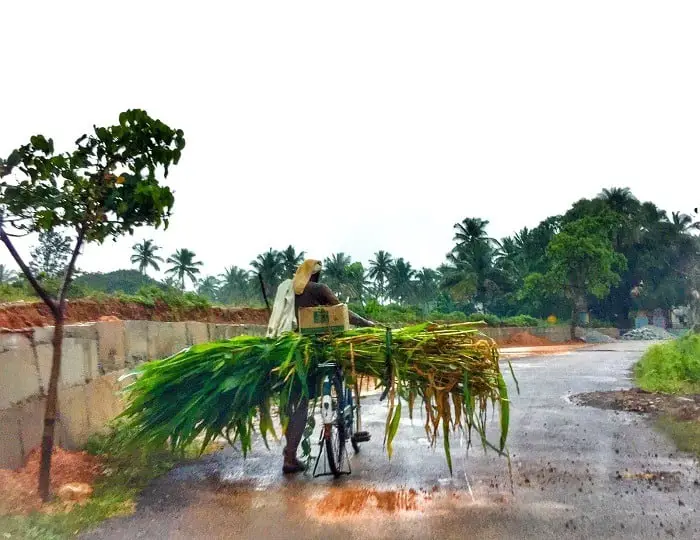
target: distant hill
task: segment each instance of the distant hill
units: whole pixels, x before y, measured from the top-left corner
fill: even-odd
[[[103,273],[90,273],[84,274],[75,279],[74,286],[88,290],[99,291],[107,293],[123,292],[129,294],[136,294],[138,290],[145,286],[154,286],[164,287],[161,283],[152,278],[132,269],[126,269]]]

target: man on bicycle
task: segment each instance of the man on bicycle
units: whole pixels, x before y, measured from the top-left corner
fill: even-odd
[[[299,308],[314,307],[328,305],[337,305],[341,303],[328,286],[319,282],[322,266],[321,261],[310,259],[304,261],[297,270],[293,279],[284,281],[278,289],[273,310],[268,327],[268,337],[275,337],[284,331],[296,330],[295,323],[298,319]],[[308,398],[289,399],[290,408],[287,412],[289,416],[289,421],[285,435],[287,441],[284,451],[283,473],[287,474],[303,471],[305,466],[296,456],[299,445],[302,439],[308,416]],[[353,312],[349,312],[350,323],[355,326],[366,327],[372,327],[376,324],[361,317]]]

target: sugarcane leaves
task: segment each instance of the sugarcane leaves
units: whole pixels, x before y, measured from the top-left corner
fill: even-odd
[[[129,387],[124,415],[132,424],[137,438],[149,444],[165,443],[169,438],[179,448],[203,434],[205,441],[222,432],[232,444],[240,444],[245,454],[250,451],[256,426],[265,442],[276,434],[272,428],[272,404],[276,403],[282,430],[286,433],[289,412],[311,393],[329,371],[324,362],[331,360],[340,365],[346,373],[378,379],[390,395],[383,445],[391,458],[405,400],[408,404],[410,418],[416,397],[421,397],[426,413],[425,430],[431,446],[436,444],[442,423],[442,437],[449,439],[450,430],[466,427],[470,447],[472,430],[478,431],[484,446],[507,456],[506,445],[510,413],[507,389],[498,367],[498,349],[473,326],[419,325],[387,333],[378,329],[351,331],[325,340],[290,333],[275,340],[249,336],[194,346],[167,359],[147,363],[136,370],[137,378]],[[500,408],[501,439],[493,446],[486,439],[487,406],[489,402]],[[310,425],[306,426],[302,450],[310,455]],[[450,441],[443,440],[446,457],[451,468]],[[392,376],[387,378],[387,359]]]
[[[499,373],[498,377],[498,381],[500,401],[500,425],[501,429],[500,440],[500,451],[503,452],[505,448],[509,429],[510,409],[510,403],[508,397],[508,390],[503,376]]]
[[[401,399],[399,398],[396,405],[393,415],[389,423],[388,428],[386,435],[386,447],[389,458],[391,458],[393,453],[393,441],[397,433],[400,422],[401,414]]]
[[[443,421],[443,445],[446,458],[449,470],[451,476],[453,472],[451,453],[450,449],[449,432],[449,426],[447,421]]]
[[[519,384],[514,372],[510,359],[506,359],[509,367],[510,373],[515,383],[517,393],[520,394]]]

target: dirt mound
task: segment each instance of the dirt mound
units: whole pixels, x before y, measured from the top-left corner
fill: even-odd
[[[38,509],[43,505],[37,489],[40,460],[40,449],[38,448],[29,453],[25,466],[17,470],[0,469],[0,515],[7,514],[27,513]],[[70,483],[76,483],[92,485],[103,469],[100,459],[85,452],[72,452],[56,447],[53,453],[51,476],[51,489],[54,494],[64,485]]]
[[[669,414],[678,419],[686,421],[700,421],[700,395],[675,395],[650,392],[636,388],[627,390],[601,391],[580,394],[573,396],[574,401],[579,404],[603,409],[654,414]]]
[[[554,345],[553,342],[545,338],[533,335],[526,331],[520,331],[512,334],[505,339],[498,342],[500,346],[521,346],[525,347],[544,346]]]
[[[201,309],[197,308],[181,309],[157,301],[153,307],[117,299],[97,300],[76,300],[68,302],[66,323],[91,322],[101,320],[115,320],[192,321],[222,323],[255,324],[267,324],[268,316],[267,311],[263,309],[239,308],[213,308]],[[53,319],[46,304],[38,303],[23,303],[0,305],[0,328],[15,329],[53,325]]]

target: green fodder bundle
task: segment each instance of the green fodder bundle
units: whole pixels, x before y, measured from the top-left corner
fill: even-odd
[[[121,416],[130,424],[134,444],[162,446],[169,442],[174,449],[182,449],[203,434],[203,449],[215,437],[222,435],[233,445],[239,440],[244,454],[251,450],[253,433],[258,429],[267,446],[269,434],[276,439],[272,418],[276,407],[283,429],[287,426],[287,406],[293,406],[299,398],[316,396],[323,377],[331,372],[324,364],[330,360],[341,364],[350,384],[360,377],[374,378],[388,394],[389,408],[385,432],[385,446],[390,457],[402,412],[402,403],[406,405],[410,416],[418,399],[425,414],[425,429],[431,444],[436,444],[441,430],[448,465],[451,471],[450,433],[463,428],[471,441],[471,431],[476,431],[484,445],[504,455],[509,424],[509,402],[506,384],[500,371],[498,349],[493,341],[478,331],[474,324],[437,325],[428,323],[387,332],[381,329],[352,330],[339,335],[317,338],[290,333],[274,339],[245,336],[194,346],[168,358],[143,364],[135,373],[138,377],[127,389],[127,407]],[[494,444],[486,440],[486,417],[489,404],[500,409],[500,440]]]

